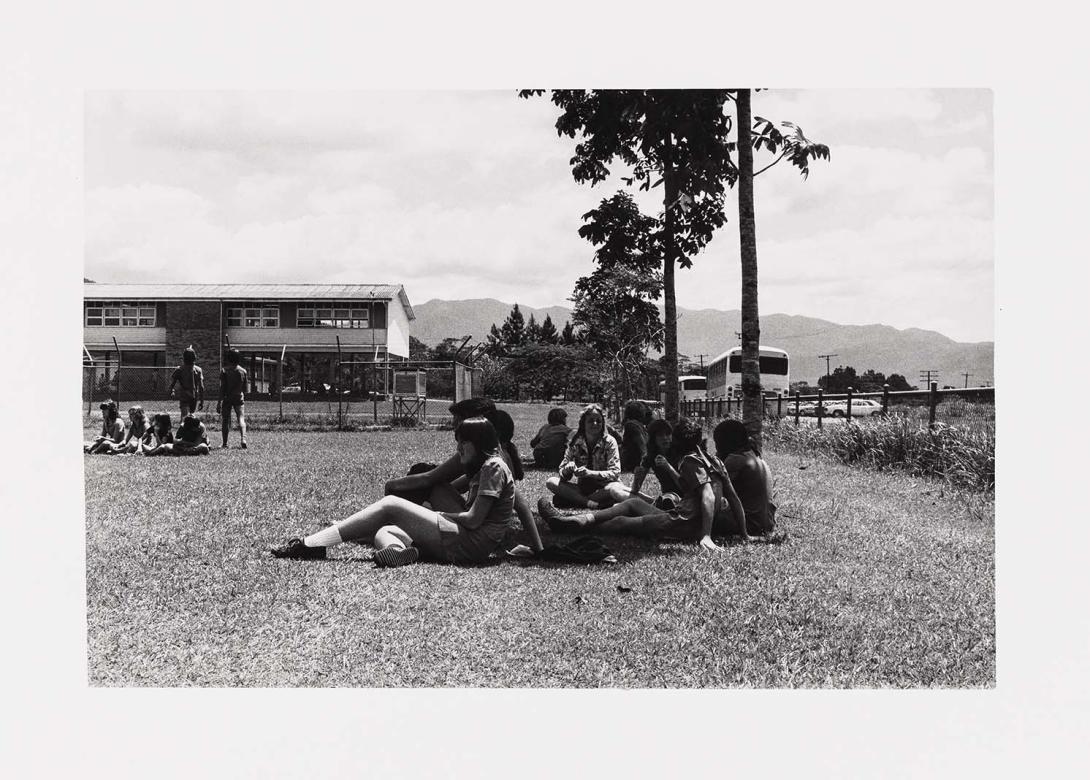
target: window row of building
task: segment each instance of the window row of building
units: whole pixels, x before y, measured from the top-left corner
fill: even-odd
[[[313,328],[368,329],[372,327],[371,307],[376,304],[346,301],[308,302],[295,310],[295,328]],[[158,327],[156,302],[152,301],[85,301],[85,327]],[[279,303],[256,302],[243,304],[230,304],[225,307],[226,325],[230,327],[261,328],[281,328],[281,315]]]

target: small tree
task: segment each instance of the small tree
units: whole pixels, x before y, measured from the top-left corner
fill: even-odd
[[[536,322],[533,314],[531,314],[525,330],[524,343],[529,344],[535,344],[541,342],[541,326]]]
[[[545,344],[558,344],[560,337],[556,327],[552,320],[550,315],[546,313],[546,317],[541,326],[541,332],[539,338],[539,342]]]
[[[624,180],[631,186],[637,182],[642,190],[663,186],[663,212],[659,222],[664,300],[664,339],[666,374],[666,417],[674,421],[678,414],[676,305],[674,283],[675,266],[688,267],[724,220],[723,208],[724,181],[733,181],[734,169],[730,163],[727,137],[729,122],[723,111],[728,92],[722,90],[552,90],[551,101],[562,110],[555,126],[559,134],[578,139],[570,165],[576,182],[595,184],[610,176],[609,165],[619,159],[632,174]],[[522,90],[523,98],[541,93],[545,90]]]
[[[505,349],[509,351],[523,345],[526,341],[525,320],[516,302],[500,329]]]

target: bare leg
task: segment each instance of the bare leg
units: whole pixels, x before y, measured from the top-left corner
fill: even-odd
[[[221,402],[221,426],[222,448],[226,448],[228,444],[229,435],[231,427],[231,419],[230,408],[222,408],[226,406],[225,402]]]
[[[372,541],[379,530],[386,526],[396,526],[405,531],[416,546],[431,555],[441,557],[442,543],[435,512],[396,496],[387,496],[334,525],[341,541]],[[324,531],[312,536],[326,536]],[[307,546],[317,546],[312,543]]]
[[[245,418],[241,406],[235,408],[235,412],[240,433],[240,437],[242,446],[246,447],[246,427]]]

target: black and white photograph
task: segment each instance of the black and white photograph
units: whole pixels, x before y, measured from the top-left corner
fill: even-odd
[[[83,320],[89,679],[94,686],[993,687],[995,678],[992,94],[987,89],[394,91],[390,92],[88,92],[85,105],[86,231]]]
[[[18,776],[416,776],[567,775],[948,776],[1033,770],[1051,777],[1082,773],[1087,625],[1079,511],[1082,366],[1069,348],[1086,284],[1066,277],[1078,244],[1064,232],[1078,217],[1077,153],[1058,156],[1060,134],[1080,125],[1056,97],[1078,100],[1074,84],[1028,89],[1028,80],[1069,69],[1071,50],[1035,44],[1026,78],[969,10],[950,6],[948,27],[927,23],[937,3],[845,28],[784,6],[733,50],[730,14],[685,4],[644,18],[571,5],[513,15],[484,2],[480,9],[338,9],[336,14],[229,7],[217,19],[136,9],[123,21],[92,19],[43,73],[30,38],[3,57],[8,143],[3,223],[10,228],[10,490],[8,599],[17,631],[6,730]],[[683,39],[642,52],[669,28]]]

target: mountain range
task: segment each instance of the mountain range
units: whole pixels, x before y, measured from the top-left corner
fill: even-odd
[[[817,318],[796,315],[772,314],[761,316],[761,344],[785,349],[791,356],[791,380],[806,380],[813,383],[825,372],[826,361],[817,356],[831,354],[830,367],[851,366],[860,374],[870,368],[886,374],[900,373],[913,385],[925,386],[919,377],[923,370],[937,371],[939,385],[964,386],[967,372],[969,387],[994,382],[994,342],[957,342],[940,333],[916,328],[900,329],[881,324],[845,325]],[[472,336],[474,342],[485,340],[492,324],[501,325],[513,306],[495,299],[447,300],[433,299],[413,307],[416,315],[411,334],[431,347],[446,338]],[[696,362],[708,362],[739,343],[736,332],[740,330],[740,310],[688,309],[678,307],[678,352]],[[528,322],[531,313],[540,324],[548,314],[560,331],[571,317],[571,309],[561,306],[534,308],[520,304],[520,310]]]

